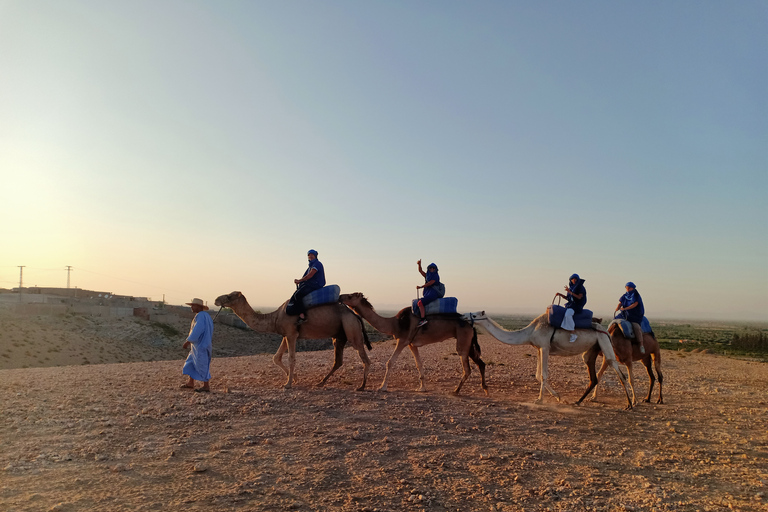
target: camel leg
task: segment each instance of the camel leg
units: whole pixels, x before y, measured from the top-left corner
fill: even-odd
[[[333,366],[330,371],[316,386],[323,386],[326,382],[335,372],[339,368],[343,365],[343,351],[346,340],[342,340],[341,338],[333,338],[334,352],[334,362]]]
[[[539,350],[539,369],[541,384],[539,398],[534,402],[540,405],[543,401],[543,393],[545,389],[561,403],[565,403],[554,389],[548,384],[548,365],[549,347],[541,347]]]
[[[598,384],[594,389],[593,393],[589,400],[592,401],[596,400],[597,396],[597,392],[599,387],[599,383],[606,369],[608,368],[609,364],[605,356],[603,356],[602,363],[600,368],[597,374]]]
[[[655,382],[655,378],[652,367],[651,358],[650,354],[647,354],[641,361],[645,368],[649,378],[649,388],[647,396],[643,400],[644,403],[649,403]]]
[[[392,367],[397,359],[399,355],[405,347],[409,345],[409,339],[398,339],[396,347],[393,353],[388,360],[386,364],[386,370],[384,379],[381,385],[378,389],[380,391],[387,391],[387,385],[388,381],[389,373]]]
[[[289,374],[289,370],[282,361],[283,354],[285,353],[288,347],[286,338],[283,337],[281,344],[273,357],[273,363],[280,367],[284,371],[287,377]]]
[[[661,371],[660,352],[657,348],[657,351],[652,355],[658,379],[659,393],[659,397],[657,401],[658,404],[663,404],[662,386],[663,380],[663,376]]]
[[[624,410],[632,409],[633,405],[627,387],[626,379],[620,369],[613,348],[609,334],[602,332],[597,332],[597,341],[605,357],[609,362],[609,363],[616,373],[624,389],[627,400],[627,406]]]
[[[462,377],[458,385],[455,389],[453,393],[454,395],[458,395],[462,387],[471,374],[471,368],[469,364],[469,359],[468,355],[462,355],[461,358],[462,368],[463,374],[462,372]]]
[[[485,377],[485,369],[486,365],[473,345],[470,350],[469,356],[475,363],[478,367],[481,377],[481,386],[487,396],[489,393]],[[476,343],[476,338],[472,341]]]
[[[418,392],[426,392],[427,390],[425,382],[425,374],[423,370],[423,365],[418,348],[410,344],[409,343],[409,347],[413,355],[419,374],[419,382],[420,384],[418,389],[415,390]]]
[[[296,337],[292,336],[290,338],[286,337],[285,339],[287,342],[288,347],[289,373],[288,378],[286,383],[284,386],[285,389],[290,389],[295,379],[296,346]]]
[[[634,390],[635,384],[633,378],[633,371],[632,373],[633,367],[631,359],[625,366],[627,368],[628,382],[631,392],[632,402],[633,406],[637,405],[636,395]]]
[[[352,346],[356,349],[363,364],[363,377],[361,385],[357,389],[357,391],[362,391],[366,388],[367,378],[369,372],[371,363],[368,355],[365,349],[363,341],[355,335],[354,337],[350,338]]]
[[[582,358],[587,368],[590,382],[584,393],[575,404],[580,404],[588,394],[594,389],[596,389],[598,382],[598,378],[596,374],[595,367],[597,357],[600,351],[599,345],[595,345],[586,352],[582,354]]]

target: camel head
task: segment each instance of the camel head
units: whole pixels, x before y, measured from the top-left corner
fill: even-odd
[[[219,296],[215,301],[215,305],[221,307],[228,307],[232,304],[239,299],[243,297],[242,293],[238,291],[234,291],[229,294]]]
[[[485,313],[485,311],[478,311],[480,312],[468,313],[462,315],[462,319],[472,324],[476,321],[483,320],[488,318]]]
[[[355,292],[350,294],[341,294],[339,297],[339,301],[352,308],[363,306],[369,308],[373,310],[373,307],[363,293],[359,292]]]

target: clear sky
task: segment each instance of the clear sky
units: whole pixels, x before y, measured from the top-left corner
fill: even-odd
[[[0,287],[16,287],[24,264],[24,286],[66,286],[66,265],[72,265],[71,286],[158,298],[175,304],[241,290],[256,307],[276,306],[289,297],[306,266],[306,250],[317,249],[330,281],[346,292],[363,291],[378,309],[404,308],[416,295],[417,259],[437,263],[448,294],[459,298],[459,309],[529,314],[543,311],[574,271],[586,279],[590,310],[609,316],[630,279],[644,296],[648,318],[768,319],[768,3],[763,1],[635,2],[589,1],[218,1],[0,0]]]

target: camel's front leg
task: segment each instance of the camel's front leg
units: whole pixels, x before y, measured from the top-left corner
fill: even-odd
[[[599,346],[602,351],[604,356],[616,373],[624,389],[627,400],[627,407],[624,409],[632,409],[633,407],[632,401],[630,397],[629,391],[627,388],[627,383],[625,378],[619,367],[610,339],[607,333],[602,333],[598,332],[597,337]]]
[[[628,383],[631,391],[632,401],[632,405],[635,406],[637,405],[636,394],[635,395],[632,367],[633,366],[630,360],[626,366],[628,374]]]
[[[543,394],[545,389],[560,402],[562,402],[561,398],[549,384],[548,381],[548,363],[549,347],[541,347],[539,351],[540,355],[539,359],[541,382],[540,393],[538,399],[534,402],[540,405],[543,401]]]
[[[290,389],[295,380],[295,372],[296,350],[296,337],[291,336],[283,339],[287,342],[289,358],[288,378],[284,387],[286,389]]]
[[[415,390],[418,392],[426,392],[427,390],[425,383],[425,374],[423,370],[422,362],[418,348],[412,345],[408,345],[413,355],[419,375],[419,382],[420,384],[418,389]]]
[[[284,365],[282,361],[283,355],[286,351],[288,347],[286,337],[283,337],[281,344],[273,357],[273,363],[280,367],[284,371],[287,377],[289,374],[289,369]]]
[[[405,339],[398,339],[396,347],[393,353],[390,357],[386,364],[386,368],[384,380],[379,388],[379,391],[387,391],[387,386],[389,374],[392,367],[405,346],[409,345],[409,340]]]

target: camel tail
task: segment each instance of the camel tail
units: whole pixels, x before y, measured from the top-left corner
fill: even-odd
[[[360,323],[365,345],[369,351],[372,350],[372,345],[369,338],[363,319],[356,311],[352,310],[355,315]]]
[[[473,330],[472,346],[476,352],[477,356],[481,356],[481,349],[478,340],[477,330],[474,327]]]

